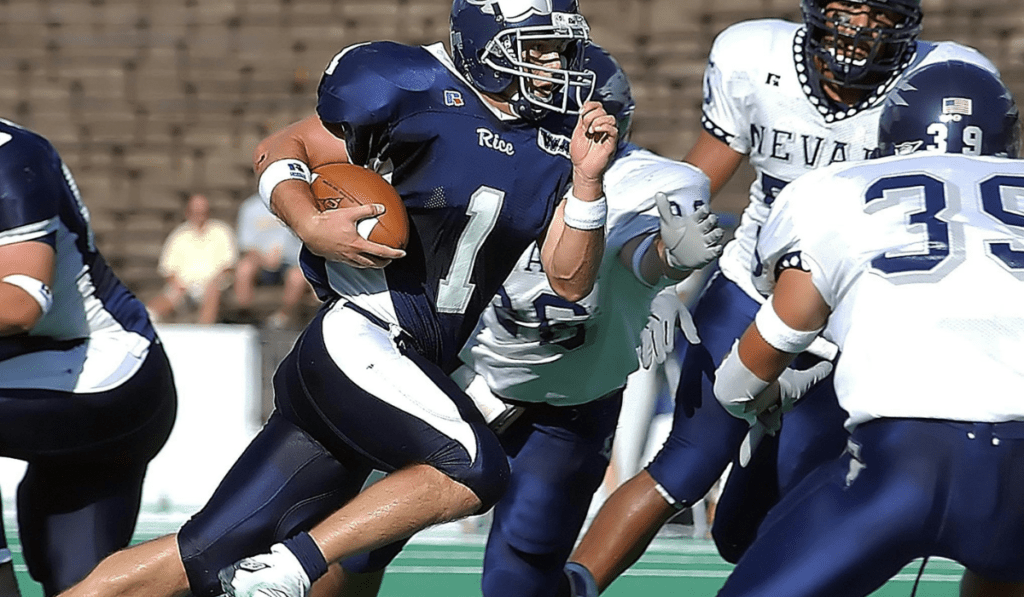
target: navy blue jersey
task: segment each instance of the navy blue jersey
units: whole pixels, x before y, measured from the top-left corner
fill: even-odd
[[[324,123],[341,127],[351,161],[387,175],[405,202],[411,223],[411,234],[406,257],[393,262],[383,270],[359,269],[321,259],[303,250],[302,266],[322,299],[341,296],[409,333],[418,352],[442,367],[449,367],[486,306],[529,243],[541,237],[569,183],[571,171],[568,147],[576,117],[554,115],[537,124],[500,115],[458,73],[440,44],[428,47],[408,46],[387,42],[376,42],[349,47],[334,58],[320,82],[317,112]]]
[[[96,249],[86,206],[82,202],[76,183],[55,149],[45,138],[7,121],[0,120],[0,245],[34,241],[49,244],[55,251],[55,265],[52,283],[53,305],[28,334],[0,338],[0,361],[25,353],[62,347],[100,332],[126,333],[137,339],[137,346],[145,346],[156,337],[142,303],[119,281]]]

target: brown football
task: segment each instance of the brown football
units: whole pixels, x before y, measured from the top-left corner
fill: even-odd
[[[329,163],[313,169],[314,179],[310,187],[321,211],[376,203],[384,205],[386,211],[378,216],[361,220],[358,226],[359,233],[370,241],[405,250],[409,236],[409,222],[404,203],[394,187],[374,171],[350,163]]]

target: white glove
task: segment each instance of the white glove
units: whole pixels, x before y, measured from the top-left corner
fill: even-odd
[[[721,255],[724,232],[718,225],[718,217],[712,213],[706,204],[699,207],[689,216],[673,214],[672,206],[666,194],[659,192],[654,196],[660,218],[660,235],[666,247],[666,258],[671,267],[681,270],[695,270],[703,267]]]
[[[283,544],[276,544],[271,547],[271,553],[246,558],[221,570],[218,575],[224,592],[227,597],[306,597],[310,588],[310,581],[298,559]]]
[[[798,400],[802,398],[810,389],[830,374],[833,368],[832,362],[823,361],[805,370],[786,369],[778,380],[778,384],[773,384],[758,396],[751,404],[769,404],[764,410],[758,412],[757,416],[740,446],[739,463],[741,467],[747,466],[753,453],[765,435],[775,435],[782,426],[782,414],[790,411]]]
[[[654,365],[663,363],[674,348],[675,327],[678,322],[690,344],[696,344],[700,341],[689,310],[680,298],[675,285],[664,289],[656,295],[651,304],[651,312],[646,325],[640,334],[640,345],[637,349],[638,357],[642,366],[647,369]]]

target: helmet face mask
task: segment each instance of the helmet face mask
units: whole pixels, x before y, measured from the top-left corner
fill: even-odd
[[[589,28],[584,17],[579,14],[576,0],[454,0],[451,15],[451,42],[453,57],[457,68],[480,91],[495,94],[507,94],[513,107],[520,116],[536,119],[550,111],[575,115],[593,91],[594,76],[582,68],[584,49],[589,40]],[[537,48],[556,49],[559,57],[557,66],[547,59],[542,63],[531,57],[531,50]]]
[[[810,69],[819,83],[830,83],[844,88],[873,90],[904,68],[915,47],[915,42],[921,28],[922,15],[919,0],[802,0],[801,6],[807,31],[804,51],[816,68]]]
[[[879,123],[879,155],[902,155],[922,151],[977,155],[1018,157],[1020,149],[1020,125],[1018,109],[1009,91],[995,73],[973,64],[960,61],[951,61],[931,64],[906,75],[890,93],[883,105]]]

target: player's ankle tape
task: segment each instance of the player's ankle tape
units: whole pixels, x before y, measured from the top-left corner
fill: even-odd
[[[284,541],[283,545],[292,552],[303,568],[311,584],[323,576],[328,571],[328,563],[317,545],[308,533],[302,532]]]

